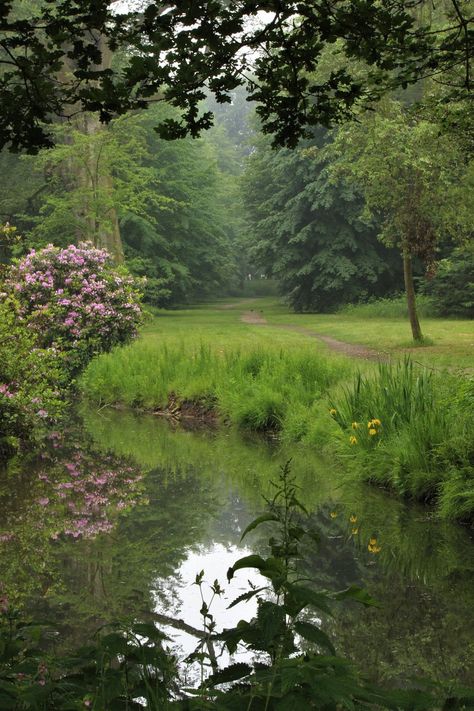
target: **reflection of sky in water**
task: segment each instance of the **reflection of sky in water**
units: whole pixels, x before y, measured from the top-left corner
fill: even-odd
[[[196,575],[204,570],[202,589],[205,602],[209,604],[213,594],[210,586],[217,580],[224,591],[222,595],[214,597],[209,611],[213,616],[216,623],[216,633],[225,628],[235,627],[241,618],[249,621],[256,613],[257,607],[256,596],[249,601],[240,603],[229,610],[228,607],[237,597],[251,590],[248,581],[250,577],[254,586],[263,587],[268,581],[252,569],[236,571],[234,578],[228,584],[226,576],[227,570],[240,558],[253,552],[246,547],[226,546],[218,543],[210,546],[201,546],[197,550],[191,551],[176,573],[179,582],[178,589],[173,591],[177,594],[178,600],[172,615],[162,605],[160,601],[156,600],[156,612],[167,614],[184,621],[189,625],[199,630],[203,630],[202,617],[200,613],[202,602],[200,589],[195,583]],[[194,651],[198,642],[196,638],[178,629],[167,627],[166,632],[184,657]],[[231,659],[248,660],[250,655],[243,650],[233,655]],[[227,663],[230,659],[229,654],[224,654],[219,660]]]
[[[211,595],[209,588],[216,578],[226,593],[214,601],[211,610],[219,630],[255,616],[256,599],[227,610],[229,603],[249,589],[248,579],[259,586],[255,570],[239,570],[229,587],[226,578],[227,568],[249,552],[267,556],[268,523],[250,534],[242,548],[237,541],[249,522],[263,510],[262,493],[269,496],[280,464],[289,458],[259,440],[246,441],[228,429],[213,433],[172,431],[156,418],[109,412],[106,418],[94,414],[88,428],[95,440],[94,446],[79,432],[49,438],[50,448],[34,461],[27,459],[9,475],[0,475],[0,590],[34,614],[61,621],[71,643],[84,644],[104,621],[144,618],[152,611],[182,620],[197,629],[202,629],[201,600],[195,577],[203,569],[207,602]],[[338,590],[355,583],[364,586],[382,605],[378,609],[342,604],[336,607],[334,620],[323,621],[340,654],[351,656],[365,672],[380,671],[381,679],[406,679],[416,676],[462,679],[463,683],[473,683],[474,635],[472,611],[474,601],[472,541],[464,527],[433,519],[427,508],[417,507],[349,480],[305,449],[295,449],[291,466],[313,523],[321,535],[318,544],[308,540],[305,550],[307,576],[316,580],[317,589]],[[166,629],[185,656],[194,650],[198,640],[176,629]],[[377,555],[368,547],[375,538]]]

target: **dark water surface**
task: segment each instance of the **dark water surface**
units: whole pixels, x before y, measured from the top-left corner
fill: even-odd
[[[268,531],[260,529],[241,546],[240,533],[262,508],[262,495],[271,495],[271,483],[289,454],[264,441],[244,438],[231,431],[199,432],[176,430],[157,418],[108,411],[100,413],[85,411],[83,425],[50,435],[40,455],[14,460],[0,476],[0,592],[35,619],[49,620],[62,630],[70,647],[84,643],[104,621],[155,619],[158,613],[199,626],[200,591],[192,584],[197,573],[204,568],[206,581],[225,584],[228,565],[250,550],[264,554]],[[322,620],[339,653],[349,655],[371,679],[399,683],[420,676],[474,684],[474,543],[467,528],[438,521],[427,509],[407,504],[371,487],[344,480],[343,474],[307,450],[292,449],[292,470],[301,489],[301,497],[321,535],[321,542],[308,551],[310,573],[321,588],[337,591],[351,584],[363,584],[380,603],[379,609],[340,603],[333,620]],[[215,602],[212,611],[225,627],[252,615],[253,607],[244,604],[225,612],[228,602],[247,589],[247,574],[241,572],[224,598]],[[173,636],[184,655],[194,644],[184,633],[174,630]],[[368,549],[370,539],[376,538],[375,552]]]

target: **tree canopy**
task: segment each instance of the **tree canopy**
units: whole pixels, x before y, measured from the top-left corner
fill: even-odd
[[[247,85],[250,99],[256,101],[263,131],[273,134],[275,144],[293,147],[312,125],[327,125],[346,117],[356,103],[377,97],[386,90],[414,83],[424,76],[440,75],[449,87],[448,97],[471,95],[474,30],[472,0],[358,0],[310,0],[294,2],[241,0],[235,2],[191,0],[132,3],[124,13],[122,4],[105,0],[31,0],[25,4],[8,0],[0,7],[0,99],[3,108],[0,120],[0,146],[33,151],[54,143],[47,125],[83,110],[97,112],[101,121],[164,98],[179,108],[182,116],[162,121],[159,131],[163,137],[195,136],[212,123],[212,113],[199,107],[208,92],[220,103],[230,102],[230,93],[240,85]],[[339,61],[328,64],[326,72],[317,71],[328,49],[336,48]],[[364,64],[364,72],[357,71],[357,62]],[[111,52],[115,61],[108,62]]]

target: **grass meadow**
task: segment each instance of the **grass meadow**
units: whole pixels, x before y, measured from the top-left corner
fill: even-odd
[[[222,422],[246,430],[277,433],[286,446],[308,447],[339,460],[349,476],[355,476],[413,498],[433,504],[442,517],[472,521],[474,517],[474,387],[473,364],[474,323],[470,321],[425,319],[423,325],[432,345],[407,349],[409,326],[403,316],[381,317],[372,305],[333,315],[293,315],[274,299],[265,298],[216,303],[178,311],[157,311],[149,317],[138,341],[94,359],[82,378],[81,388],[85,398],[100,407],[117,405],[147,411],[163,410],[170,403],[192,402],[218,414]],[[389,362],[379,363],[336,353],[314,336],[315,332],[380,350],[386,354]],[[243,322],[245,316],[258,323]]]

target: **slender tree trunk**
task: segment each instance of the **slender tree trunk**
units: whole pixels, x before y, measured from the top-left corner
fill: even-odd
[[[407,300],[408,311],[413,338],[417,342],[421,341],[423,338],[417,312],[415,291],[414,286],[411,255],[406,249],[403,253],[404,281]]]

